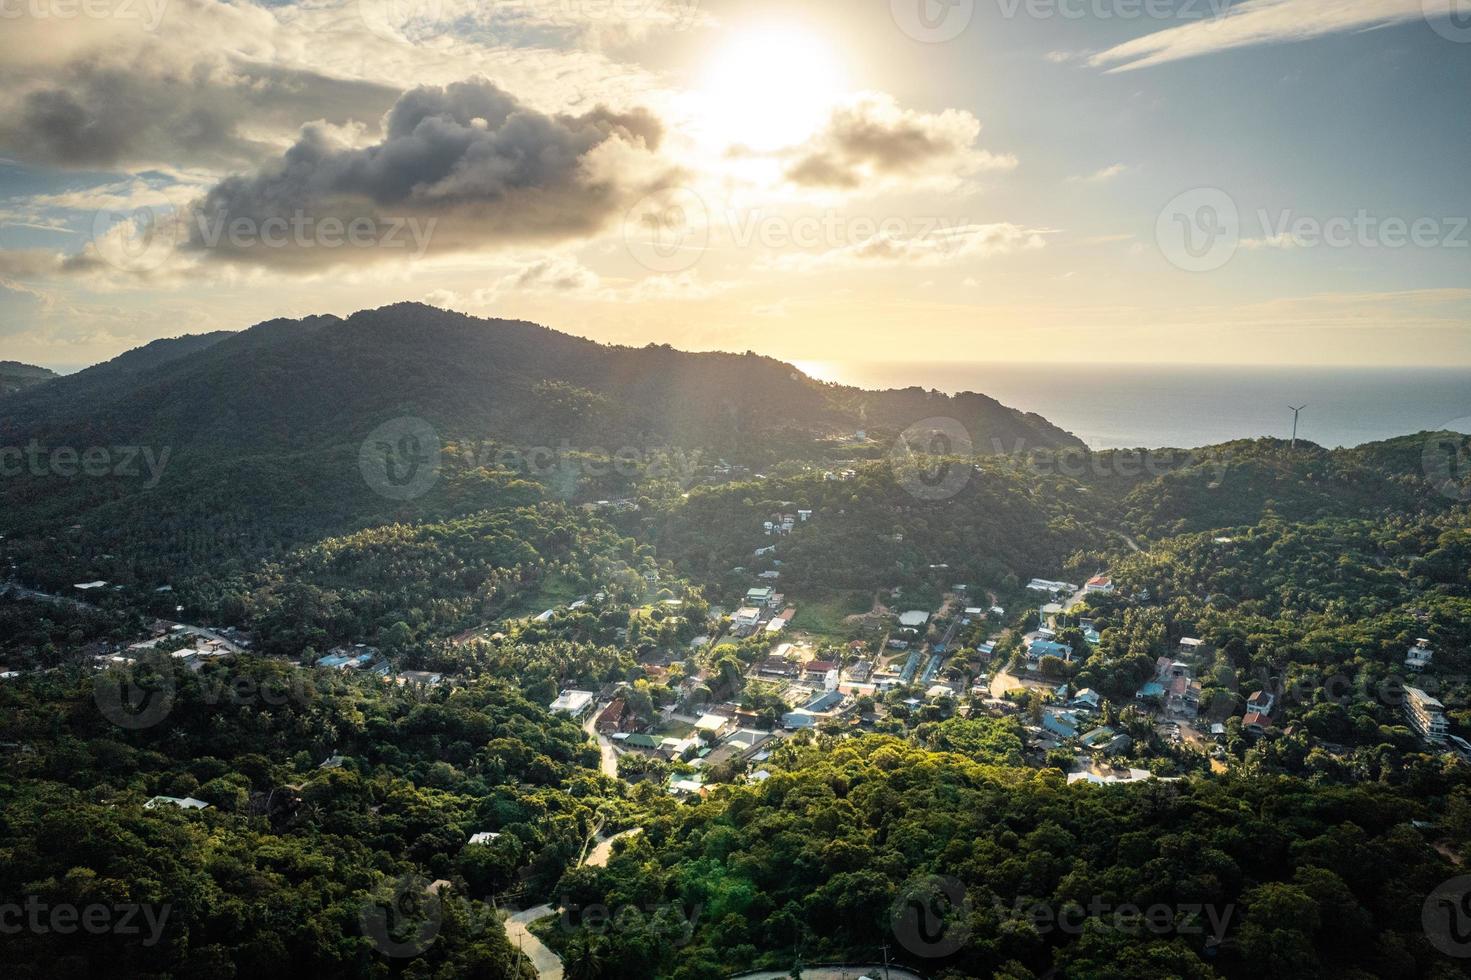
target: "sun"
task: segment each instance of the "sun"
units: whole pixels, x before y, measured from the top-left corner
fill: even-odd
[[[705,126],[712,138],[726,146],[741,146],[759,152],[771,152],[799,143],[818,130],[845,92],[845,71],[840,58],[824,37],[803,28],[786,24],[740,30],[719,47],[704,68],[698,90]]]

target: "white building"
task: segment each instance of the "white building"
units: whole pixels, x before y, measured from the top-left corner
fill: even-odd
[[[1442,703],[1421,689],[1405,687],[1405,712],[1410,725],[1426,742],[1443,743],[1448,735],[1448,725]]]
[[[1428,639],[1421,638],[1416,640],[1416,644],[1408,649],[1405,661],[1405,667],[1411,671],[1418,672],[1430,665],[1433,659],[1433,650]]]
[[[145,809],[154,809],[163,805],[172,805],[180,809],[191,810],[202,810],[211,807],[208,803],[191,797],[177,798],[157,795],[144,804]]]
[[[758,624],[761,614],[761,610],[753,606],[746,606],[738,609],[732,616],[732,621],[735,626],[754,626]]]
[[[913,610],[902,613],[899,617],[899,622],[903,627],[919,629],[929,622],[930,615],[927,611],[921,610]]]
[[[568,690],[562,692],[550,706],[550,712],[567,714],[577,718],[585,713],[593,704],[595,700],[595,694],[591,692],[578,690]]]

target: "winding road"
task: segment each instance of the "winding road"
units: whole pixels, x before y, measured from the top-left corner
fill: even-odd
[[[597,744],[600,755],[600,770],[604,775],[614,779],[618,778],[618,755],[610,740],[596,731],[596,723],[603,710],[607,709],[608,704],[600,704],[589,715],[582,728]]]

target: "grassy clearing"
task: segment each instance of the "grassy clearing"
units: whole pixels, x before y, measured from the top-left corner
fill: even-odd
[[[791,624],[792,628],[823,635],[840,635],[849,632],[843,621],[848,616],[865,613],[871,608],[871,597],[867,592],[837,592],[829,596],[797,602],[798,614]]]

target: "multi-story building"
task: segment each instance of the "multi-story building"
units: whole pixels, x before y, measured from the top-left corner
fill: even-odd
[[[1426,741],[1440,743],[1446,740],[1448,733],[1448,726],[1442,703],[1419,688],[1407,687],[1405,691],[1405,710],[1410,726]]]

